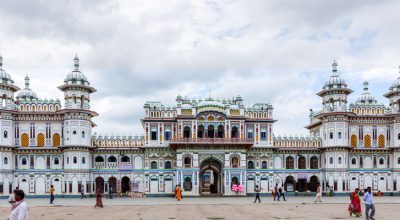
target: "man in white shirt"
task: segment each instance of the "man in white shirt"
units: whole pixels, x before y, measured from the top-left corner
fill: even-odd
[[[373,199],[373,195],[371,191],[371,187],[368,187],[367,190],[364,195],[363,198],[365,205],[366,208],[365,209],[366,219],[369,220],[376,220],[373,218],[375,213],[375,209]],[[371,210],[371,213],[368,212]]]
[[[29,212],[28,206],[24,200],[24,196],[25,196],[24,192],[21,190],[17,190],[15,194],[15,198],[16,202],[14,206],[13,205],[11,213],[9,216],[9,220],[28,220]]]

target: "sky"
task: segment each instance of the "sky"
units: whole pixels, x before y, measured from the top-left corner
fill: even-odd
[[[0,53],[4,60],[3,68],[11,75],[17,85],[23,88],[23,77],[28,74],[31,79],[31,88],[42,98],[63,98],[63,93],[56,88],[73,69],[73,59],[76,53],[80,59],[80,68],[97,92],[91,95],[91,108],[100,115],[92,120],[98,125],[94,130],[103,134],[143,134],[140,120],[144,115],[143,105],[147,101],[161,101],[167,105],[173,105],[178,94],[192,98],[204,98],[210,96],[217,98],[230,98],[239,94],[243,97],[246,107],[258,102],[272,103],[274,109],[274,118],[278,120],[274,126],[274,135],[307,135],[309,109],[321,109],[321,98],[316,95],[331,74],[331,64],[335,58],[338,63],[339,73],[354,92],[348,99],[353,103],[362,92],[362,82],[368,80],[371,92],[381,103],[388,104],[387,100],[382,96],[399,75],[400,55],[399,1],[380,0],[336,0],[332,1],[308,0],[244,1],[228,0],[215,1],[211,0],[154,0],[132,1],[107,0],[63,1],[0,0]]]

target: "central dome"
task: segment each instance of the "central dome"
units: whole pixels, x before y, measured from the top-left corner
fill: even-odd
[[[219,108],[224,109],[224,104],[223,104],[219,101],[215,100],[211,98],[207,98],[209,99],[206,99],[198,104],[197,107],[198,108],[215,107]]]

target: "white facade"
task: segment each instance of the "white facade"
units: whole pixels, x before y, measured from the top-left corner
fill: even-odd
[[[276,185],[285,187],[288,192],[295,191],[302,192],[315,191],[318,183],[324,188],[331,187],[338,193],[371,186],[374,191],[397,192],[400,188],[400,116],[399,112],[400,78],[396,80],[385,95],[389,100],[389,107],[378,103],[368,90],[368,83],[364,83],[364,91],[353,103],[349,104],[349,95],[353,92],[338,74],[336,61],[334,62],[331,76],[317,95],[322,98],[321,111],[310,110],[310,123],[307,127],[311,135],[306,137],[290,136],[274,136],[273,125],[276,121],[273,117],[273,106],[267,103],[258,103],[245,108],[242,97],[238,96],[228,100],[211,98],[201,99],[176,98],[176,106],[167,107],[160,102],[146,102],[144,106],[143,136],[128,136],[92,134],[93,124],[91,118],[98,115],[90,107],[90,94],[96,91],[79,68],[79,58],[74,57],[74,69],[69,73],[59,88],[64,94],[64,103],[57,99],[40,99],[30,87],[29,77],[25,77],[25,87],[21,89],[15,85],[11,77],[3,68],[3,61],[0,56],[0,133],[0,195],[7,195],[17,186],[29,195],[40,195],[49,193],[50,185],[54,185],[58,195],[78,195],[82,185],[87,193],[110,191],[115,192],[140,191],[152,196],[166,196],[172,194],[177,183],[182,185],[184,196],[217,195],[244,195],[254,193],[254,185],[260,185],[263,193],[270,193]],[[245,192],[233,192],[233,185],[241,185]]]

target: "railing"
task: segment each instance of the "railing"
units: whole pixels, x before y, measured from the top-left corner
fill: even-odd
[[[96,169],[118,169],[118,163],[116,162],[94,162],[94,164],[93,168]]]
[[[175,144],[252,144],[254,143],[254,139],[250,138],[175,138],[171,139],[170,143]]]

